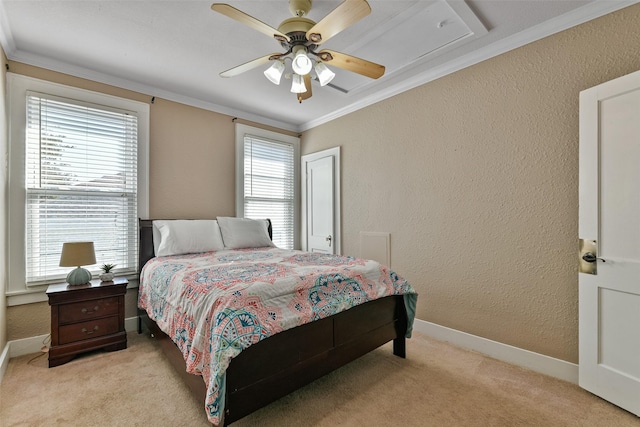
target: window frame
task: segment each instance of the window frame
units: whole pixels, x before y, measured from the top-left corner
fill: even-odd
[[[245,135],[248,135],[284,144],[289,144],[293,146],[294,154],[294,175],[293,179],[294,193],[294,249],[300,249],[300,138],[243,124],[236,123],[235,131],[236,147],[236,217],[244,217],[244,141]]]
[[[7,92],[9,129],[8,202],[7,218],[8,226],[8,258],[7,293],[9,306],[47,300],[45,293],[48,284],[26,286],[26,192],[25,177],[27,92],[38,92],[55,96],[117,109],[134,112],[138,118],[138,196],[138,217],[147,218],[149,211],[149,121],[150,111],[149,104],[141,102],[51,82],[13,73],[7,73]],[[129,281],[134,287],[138,284],[134,281]]]

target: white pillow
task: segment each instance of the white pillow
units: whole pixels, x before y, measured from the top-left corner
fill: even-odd
[[[224,217],[217,217],[222,235],[225,248],[232,249],[248,248],[269,247],[275,246],[271,240],[268,233],[268,220],[257,220],[244,218]]]
[[[218,223],[214,220],[153,220],[154,250],[156,256],[163,256],[223,250],[224,246]],[[159,241],[156,241],[156,236],[159,236]]]

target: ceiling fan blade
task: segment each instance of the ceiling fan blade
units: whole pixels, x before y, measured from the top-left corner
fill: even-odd
[[[222,72],[220,74],[221,77],[233,77],[250,70],[261,65],[267,64],[270,60],[279,58],[283,54],[277,53],[273,53],[253,60],[240,65]]]
[[[304,100],[309,99],[312,95],[311,74],[310,76],[310,73],[303,76],[304,82],[306,88],[306,92],[296,94],[297,98],[300,103]]]
[[[261,21],[227,4],[219,3],[215,3],[211,5],[211,9],[250,27],[271,37],[277,36],[285,39],[289,41],[289,37],[276,29]]]
[[[383,75],[385,71],[385,66],[371,62],[366,60],[342,53],[330,50],[324,50],[316,54],[320,59],[330,65],[356,73],[373,79],[377,79]]]
[[[372,11],[366,0],[346,0],[337,7],[311,28],[306,34],[306,39],[316,44],[320,44],[328,40],[351,25],[368,15]]]

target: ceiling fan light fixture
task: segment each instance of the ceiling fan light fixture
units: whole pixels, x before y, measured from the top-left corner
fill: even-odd
[[[312,97],[312,79],[316,78],[321,86],[328,85],[336,75],[324,64],[329,63],[333,66],[374,79],[382,77],[385,71],[385,66],[346,54],[330,50],[315,51],[321,45],[372,12],[367,0],[341,0],[341,3],[318,22],[305,18],[310,10],[313,0],[288,0],[293,17],[282,21],[279,27],[275,28],[230,5],[222,3],[215,3],[210,6],[212,10],[256,30],[277,41],[285,51],[265,55],[220,73],[221,78],[235,76],[259,66],[263,66],[272,61],[271,67],[264,71],[265,77],[273,83],[279,86],[283,75],[287,78],[292,78],[291,92],[295,93],[299,103]],[[292,74],[285,72],[285,60],[292,60]]]
[[[280,60],[275,60],[271,66],[266,70],[264,72],[265,77],[274,84],[279,85],[280,81],[285,69],[284,61]]]
[[[292,76],[292,81],[291,92],[294,93],[303,93],[307,91],[304,81],[303,76],[295,73]]]
[[[321,86],[324,86],[330,82],[335,77],[335,73],[330,70],[324,63],[319,62],[314,66],[318,79]]]
[[[312,63],[307,55],[306,48],[302,46],[296,46],[293,51],[294,53],[294,57],[292,61],[292,67],[295,73],[301,76],[308,74],[312,68]]]

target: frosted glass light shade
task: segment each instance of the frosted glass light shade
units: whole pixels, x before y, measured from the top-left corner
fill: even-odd
[[[312,62],[308,57],[303,49],[299,49],[296,53],[294,58],[292,62],[292,67],[294,72],[302,76],[307,74],[311,71],[312,67]]]
[[[305,87],[303,76],[294,73],[292,76],[292,81],[291,92],[294,93],[303,93],[307,91],[306,86]]]
[[[271,66],[266,70],[264,72],[265,77],[274,84],[279,85],[282,76],[285,69],[285,63],[281,60],[275,60]]]
[[[325,86],[327,84],[335,77],[335,73],[330,70],[324,63],[319,62],[315,65],[315,69],[318,79],[321,86]]]

